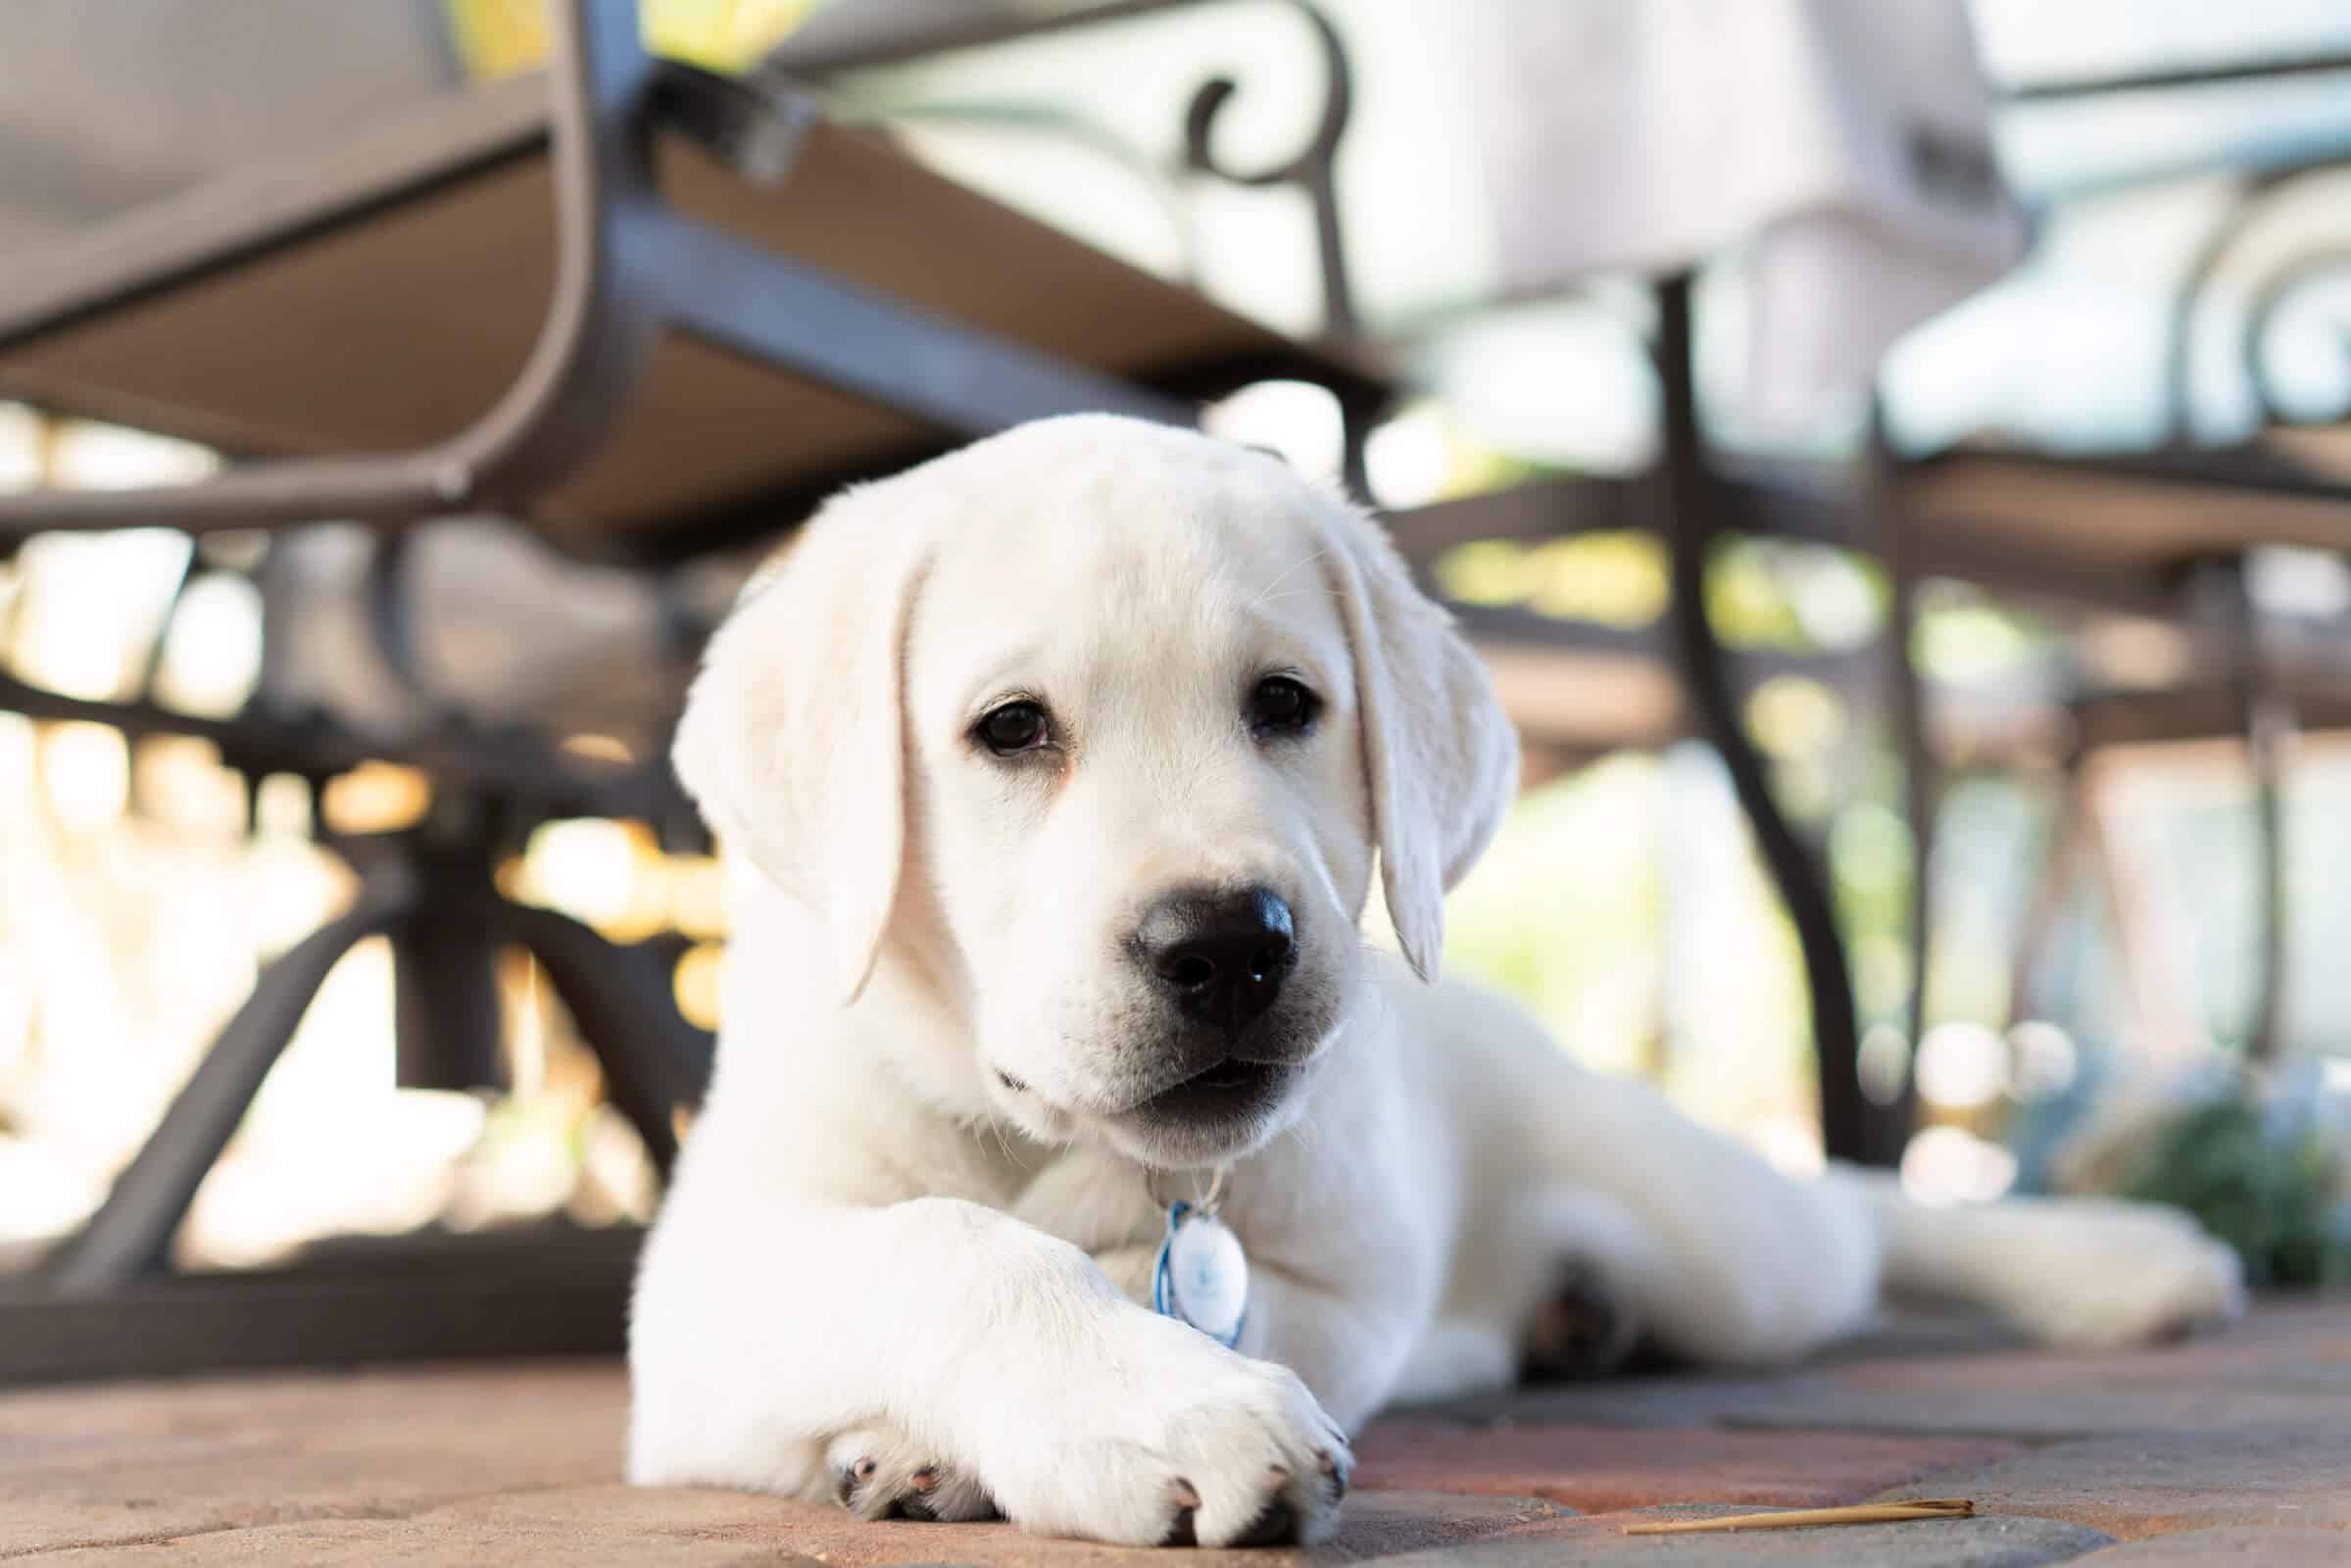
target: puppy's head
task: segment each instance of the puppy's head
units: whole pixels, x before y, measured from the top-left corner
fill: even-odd
[[[1442,945],[1442,898],[1491,837],[1515,778],[1515,745],[1479,663],[1366,517],[1267,457],[1197,435],[1102,416],[1031,424],[835,501],[822,512],[716,636],[678,735],[677,767],[719,836],[820,922],[839,997],[855,1002],[883,948],[896,945],[967,1012],[988,1107],[1040,1139],[1100,1141],[1152,1166],[1203,1165],[1247,1152],[1291,1123],[1316,1057],[1366,990],[1358,927],[1376,857],[1404,956],[1427,978]]]

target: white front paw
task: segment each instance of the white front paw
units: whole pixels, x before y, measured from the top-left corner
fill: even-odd
[[[1110,1367],[1071,1371],[1072,1395],[1055,1429],[1038,1433],[1039,1446],[1010,1465],[986,1467],[986,1477],[1008,1517],[1035,1533],[1078,1536],[1121,1544],[1228,1546],[1317,1544],[1334,1534],[1352,1457],[1342,1432],[1289,1369],[1237,1355],[1180,1323],[1136,1313],[1136,1329]]]
[[[856,1429],[839,1435],[827,1446],[827,1462],[835,1497],[846,1508],[867,1520],[904,1519],[943,1522],[985,1520],[999,1517],[996,1505],[974,1476],[941,1461],[894,1427],[877,1425]]]
[[[2083,1349],[2113,1348],[2157,1340],[2235,1317],[2245,1306],[2241,1262],[2233,1250],[2210,1236],[2182,1211],[2157,1205],[2102,1200],[2059,1200],[2022,1215],[2006,1307],[2020,1324],[2049,1344]]]

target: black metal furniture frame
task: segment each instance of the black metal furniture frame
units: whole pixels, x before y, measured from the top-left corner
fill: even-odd
[[[284,1271],[240,1280],[170,1279],[167,1250],[191,1199],[331,967],[354,944],[380,933],[394,942],[402,1083],[456,1086],[500,1081],[497,953],[517,946],[538,959],[601,1061],[610,1094],[663,1168],[675,1152],[672,1113],[699,1097],[710,1042],[668,1003],[671,943],[620,949],[573,920],[501,898],[491,872],[519,827],[560,812],[676,820],[683,805],[663,768],[591,779],[537,741],[457,734],[396,748],[263,712],[207,721],[136,702],[78,702],[0,675],[0,706],[33,716],[211,740],[249,778],[285,771],[317,782],[367,760],[407,761],[436,781],[436,813],[404,835],[334,845],[365,872],[355,906],[270,964],[91,1221],[23,1293],[0,1297],[0,1382],[258,1361],[617,1348],[631,1238],[561,1238],[486,1262],[482,1248],[441,1243]],[[797,89],[767,73],[729,80],[644,54],[634,0],[563,0],[555,6],[549,142],[557,219],[555,291],[535,348],[508,394],[470,427],[423,451],[240,463],[198,484],[145,490],[41,491],[0,497],[0,537],[168,522],[192,534],[340,518],[388,528],[491,506],[515,509],[591,459],[622,416],[660,335],[675,330],[914,416],[956,441],[1052,414],[1102,409],[1179,424],[1197,417],[1189,400],[1070,365],[895,301],[676,212],[654,184],[655,127],[681,128],[752,182],[787,180],[813,111]],[[1256,173],[1219,168],[1207,133],[1234,84],[1212,80],[1198,93],[1187,121],[1195,170],[1250,184],[1298,182],[1316,206],[1329,308],[1349,320],[1329,164],[1347,118],[1346,65],[1328,24],[1302,4],[1331,62],[1330,99],[1314,143],[1287,166]],[[1356,452],[1378,387],[1360,375],[1336,380]],[[396,666],[405,628],[378,603],[377,634]],[[52,299],[36,330],[107,302]],[[538,1311],[481,1314],[484,1299],[537,1304]],[[697,532],[703,546],[732,541],[724,524]],[[1109,7],[1128,16],[1170,1]],[[497,820],[524,802],[526,821]]]
[[[520,737],[461,735],[399,747],[365,742],[322,723],[251,714],[213,721],[134,703],[74,701],[0,675],[0,708],[40,719],[104,723],[135,740],[155,734],[207,739],[248,780],[287,773],[317,783],[367,760],[414,766],[435,783],[433,811],[408,831],[327,843],[363,874],[353,906],[269,964],[92,1218],[23,1288],[0,1291],[0,1383],[302,1359],[613,1348],[634,1240],[614,1233],[522,1237],[498,1255],[465,1237],[235,1276],[171,1276],[170,1244],[194,1196],[335,963],[356,944],[380,934],[393,945],[400,1083],[429,1087],[497,1085],[506,1079],[495,965],[503,949],[521,949],[537,961],[598,1060],[609,1095],[663,1170],[675,1153],[674,1110],[700,1097],[711,1042],[667,1001],[681,942],[659,938],[624,948],[562,913],[511,902],[494,885],[495,862],[534,821],[563,814],[675,819],[684,804],[663,776],[639,769],[593,776]]]
[[[391,525],[518,504],[591,456],[626,410],[628,391],[658,335],[672,327],[907,412],[969,437],[1077,408],[1115,411],[1169,422],[1191,422],[1187,405],[934,318],[677,214],[654,185],[649,139],[665,115],[708,139],[749,174],[769,182],[788,176],[794,140],[810,119],[809,106],[781,89],[766,91],[646,55],[633,6],[603,0],[565,0],[555,6],[554,52],[548,68],[558,237],[556,290],[535,351],[508,396],[472,425],[438,446],[415,453],[239,464],[197,485],[113,491],[43,491],[0,497],[0,531],[113,528],[165,517],[190,533],[339,518]]]
[[[1690,283],[1686,275],[1661,281],[1652,357],[1662,393],[1663,458],[1658,473],[1637,481],[1572,481],[1447,505],[1398,521],[1406,554],[1426,563],[1447,545],[1483,537],[1533,537],[1650,524],[1669,548],[1674,643],[1699,732],[1720,751],[1800,941],[1813,1013],[1825,1146],[1831,1155],[1884,1164],[1897,1155],[1912,1124],[1910,1086],[1882,1105],[1859,1091],[1854,997],[1821,855],[1785,821],[1739,713],[1733,667],[1702,608],[1706,553],[1725,535],[1780,537],[1861,551],[1886,567],[1892,601],[1871,695],[1883,701],[1905,770],[1905,809],[1915,840],[1907,1036],[1915,1044],[1926,1026],[1932,845],[1939,771],[1910,643],[1916,586],[1932,577],[1959,579],[2040,604],[2146,616],[2194,628],[2218,649],[2221,682],[2209,692],[2085,692],[2071,706],[2082,748],[2141,739],[2227,736],[2244,741],[2253,781],[2259,980],[2245,1041],[2256,1061],[2277,1056],[2278,1002],[2286,977],[2286,834],[2279,754],[2300,699],[2317,722],[2338,725],[2347,710],[2335,691],[2282,671],[2271,644],[2283,632],[2342,644],[2347,625],[2283,626],[2260,614],[2247,590],[2245,551],[2277,542],[2342,553],[2351,546],[2351,483],[2260,445],[2197,447],[2187,438],[2193,324],[2232,257],[2263,220],[2314,184],[2351,169],[2342,150],[2278,158],[2241,177],[2232,206],[2194,259],[2172,322],[2166,383],[2174,439],[2154,451],[2068,457],[1962,449],[1918,462],[1897,461],[1875,429],[1858,472],[1833,481],[1797,467],[1727,464],[1706,452],[1691,384]],[[2241,515],[2221,539],[2186,553],[2105,558],[2071,541],[2064,497],[2049,496],[2032,533],[1977,523],[1965,507],[1921,506],[1933,486],[1983,479],[2132,488],[2156,505],[2213,491],[2236,498]],[[2255,280],[2235,353],[2266,426],[2292,423],[2263,358],[2271,323],[2302,288],[2351,272],[2351,245],[2292,252]],[[2035,103],[2312,74],[2351,74],[2351,57],[2329,55],[2138,76],[2030,84],[2009,96]],[[1516,635],[1585,645],[1609,639],[1523,627]],[[1835,680],[1837,661],[1812,666]]]
[[[0,495],[0,536],[167,522],[193,533],[347,517],[388,528],[474,509],[514,509],[589,462],[623,417],[658,338],[677,331],[917,417],[952,441],[1048,415],[1094,408],[1185,424],[1196,416],[1183,385],[1151,386],[1077,367],[914,308],[679,213],[653,177],[655,127],[684,129],[750,181],[787,182],[814,111],[779,71],[725,79],[645,55],[632,0],[561,0],[547,83],[557,239],[554,294],[533,352],[503,399],[465,431],[419,451],[244,463],[190,487]],[[670,1108],[697,1094],[709,1043],[667,1008],[663,953],[617,950],[572,922],[498,900],[488,878],[496,826],[459,814],[393,844],[350,847],[369,871],[357,906],[271,967],[87,1231],[70,1246],[17,1335],[0,1337],[0,1380],[122,1366],[95,1338],[93,1303],[114,1301],[154,1336],[154,1370],[217,1358],[239,1336],[170,1328],[231,1307],[155,1283],[173,1226],[325,971],[354,942],[380,931],[395,938],[401,985],[404,1080],[478,1082],[497,1054],[486,956],[506,942],[537,955],[603,1058],[614,1097],[660,1160],[671,1152]],[[1441,538],[1562,531],[1626,517],[1655,527],[1672,560],[1671,642],[1700,732],[1722,754],[1801,944],[1817,1040],[1825,1145],[1836,1157],[1889,1162],[1909,1131],[1907,1104],[1875,1105],[1860,1093],[1853,988],[1821,857],[1784,817],[1744,726],[1732,664],[1704,611],[1704,577],[1715,543],[1729,532],[1779,534],[1885,554],[1897,583],[1886,668],[1922,859],[1932,817],[1932,772],[1916,676],[1906,657],[1910,584],[1933,572],[2091,603],[2175,611],[2178,585],[1909,526],[1903,471],[1878,453],[1859,508],[1807,482],[1728,467],[1705,450],[1692,385],[1690,283],[1685,275],[1661,283],[1654,361],[1664,394],[1664,459],[1632,488],[1581,484],[1436,509],[1443,518],[1399,518],[1408,553],[1424,562]],[[504,1336],[465,1304],[482,1298],[477,1272],[446,1286],[441,1313],[361,1270],[318,1291],[289,1277],[256,1286],[280,1352],[309,1358],[479,1349],[611,1348],[627,1254],[564,1245],[558,1274],[509,1267],[498,1289],[566,1307],[561,1332]],[[1312,25],[1328,71],[1322,121],[1298,156],[1266,171],[1232,171],[1213,157],[1209,132],[1234,83],[1205,83],[1186,113],[1188,168],[1242,184],[1296,184],[1313,205],[1327,322],[1342,338],[1356,326],[1339,226],[1334,163],[1351,93],[1339,37],[1311,4],[1289,0]],[[209,723],[132,704],[81,704],[0,679],[0,709],[217,740],[232,765],[319,776],[386,752],[334,731],[255,716]],[[664,779],[594,780],[545,752],[456,739],[405,756],[471,801],[572,799],[581,813],[666,816],[678,806]],[[978,25],[924,36],[920,53],[1139,15],[1191,0],[1112,0],[1049,22]],[[2275,977],[2279,878],[2273,749],[2259,745],[2272,918],[2268,964]],[[1355,480],[1379,389],[1358,378],[1334,385],[1348,418],[1347,467]],[[672,557],[771,526],[780,505],[696,529]],[[2221,459],[2116,460],[2137,477],[2213,479]],[[2247,712],[2270,704],[2248,618],[2238,685]],[[2244,482],[2295,494],[2304,479],[2244,460]],[[1552,625],[1529,634],[1539,642],[1610,645],[1604,632]],[[815,75],[888,64],[906,54],[884,50],[810,67]],[[346,1328],[321,1329],[318,1302],[373,1303]],[[49,302],[52,318],[105,307],[68,291]],[[1913,927],[1923,980],[1926,932],[1923,864]]]
[[[1104,408],[1178,423],[1194,417],[1186,401],[1066,365],[895,302],[681,215],[666,204],[653,179],[651,141],[657,123],[682,127],[755,182],[787,180],[812,111],[791,82],[771,71],[730,81],[645,55],[626,0],[569,0],[558,8],[549,84],[558,245],[554,295],[535,349],[509,393],[469,428],[423,451],[245,463],[196,486],[0,496],[0,533],[113,527],[164,518],[192,533],[344,517],[388,527],[492,505],[526,511],[530,496],[589,461],[619,418],[658,336],[678,329],[971,437],[1051,413]],[[494,943],[514,940],[538,955],[601,1053],[617,1099],[660,1160],[670,1152],[669,1107],[694,1096],[708,1044],[668,1015],[658,963],[605,948],[585,929],[497,900],[487,884],[492,841],[468,820],[381,848],[360,906],[274,965],[86,1232],[70,1247],[48,1283],[60,1296],[97,1297],[153,1276],[188,1200],[334,958],[364,936],[386,931],[396,942],[404,1082],[482,1082],[496,1062]],[[1667,390],[1668,460],[1656,477],[1657,519],[1675,560],[1675,647],[1704,733],[1723,753],[1801,940],[1819,1043],[1824,1131],[1834,1153],[1887,1160],[1899,1146],[1858,1094],[1850,981],[1822,868],[1779,810],[1740,718],[1725,654],[1703,612],[1702,575],[1727,509],[1700,441],[1690,382],[1688,280],[1666,284],[1657,363]],[[1252,172],[1219,166],[1209,134],[1235,84],[1220,77],[1196,92],[1186,115],[1187,163],[1194,171],[1251,185],[1297,184],[1313,207],[1328,325],[1344,336],[1356,325],[1339,229],[1334,162],[1351,100],[1347,63],[1335,31],[1310,5],[1296,5],[1311,24],[1327,71],[1324,112],[1308,145],[1282,165]],[[36,713],[96,718],[130,729],[212,733],[231,758],[277,754],[314,776],[366,747],[251,718],[206,727],[171,715],[0,688],[0,702]],[[1343,386],[1349,475],[1358,480],[1371,402],[1360,386]],[[1071,14],[1048,25],[1083,24],[1161,9],[1171,0],[1127,0]],[[517,764],[529,789],[543,796],[563,770],[536,757]],[[480,774],[482,763],[460,747],[436,760],[457,779]],[[1004,28],[924,39],[925,49],[996,41]],[[828,63],[832,72],[889,63],[886,52]],[[51,302],[51,318],[78,308],[70,297]]]
[[[2162,488],[2221,488],[2241,496],[2247,509],[2281,503],[2299,510],[2271,535],[2254,521],[2236,538],[2176,556],[2140,572],[2131,608],[2198,628],[2218,651],[2219,681],[2201,692],[2083,692],[2073,705],[2078,738],[2065,757],[2057,832],[2044,878],[2061,878],[2073,857],[2080,772],[2091,750],[2133,740],[2229,738],[2243,743],[2252,789],[2251,843],[2257,873],[2254,1003],[2242,1034],[2247,1057],[2273,1064],[2284,1049],[2278,1022],[2288,972],[2287,824],[2282,800],[2282,749],[2305,705],[2314,723],[2332,728],[2343,721],[2340,678],[2313,685],[2281,670],[2271,644],[2286,628],[2268,623],[2250,589],[2247,556],[2260,543],[2282,543],[2351,554],[2351,480],[2313,469],[2259,442],[2220,447],[2196,445],[2192,394],[2197,321],[2214,303],[2230,264],[2249,248],[2267,219],[2351,171],[2351,148],[2298,150],[2235,172],[2228,206],[2189,260],[2169,323],[2164,371],[2166,441],[2148,452],[2058,459],[1954,453],[1922,468],[1984,462]],[[2244,289],[2249,298],[2234,342],[2234,362],[2263,431],[2327,421],[2285,406],[2268,360],[2270,332],[2279,313],[2316,282],[2351,275],[2351,237],[2316,247],[2300,246],[2264,265]],[[2035,82],[2011,92],[2013,102],[2045,103],[2318,74],[2351,77],[2351,56],[2319,54],[2119,77]],[[2117,604],[2115,573],[2100,592],[2084,583],[2071,596],[2091,604]],[[1918,531],[1897,504],[1888,514],[1897,542]],[[1909,756],[1914,777],[1932,766],[1921,747]],[[2339,514],[2314,524],[2311,504],[2340,508]],[[2330,412],[2335,422],[2351,419],[2348,404]],[[2044,905],[2056,897],[2053,880],[2037,896]]]

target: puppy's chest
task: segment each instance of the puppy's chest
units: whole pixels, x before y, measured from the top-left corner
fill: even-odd
[[[1151,1178],[1130,1162],[1085,1151],[1069,1151],[1035,1176],[1009,1209],[1016,1217],[1096,1256],[1132,1293],[1133,1282],[1120,1277],[1114,1258],[1149,1261],[1168,1236],[1171,1206],[1179,1202],[1197,1204],[1210,1193],[1207,1179],[1179,1174]],[[1281,1203],[1268,1204],[1240,1187],[1252,1171],[1244,1164],[1218,1193],[1220,1217],[1251,1254],[1278,1255],[1289,1244]]]
[[[1032,1178],[1009,1206],[1012,1213],[1026,1223],[1096,1255],[1132,1247],[1155,1246],[1165,1223],[1165,1214],[1140,1168],[1080,1150],[1065,1152]]]

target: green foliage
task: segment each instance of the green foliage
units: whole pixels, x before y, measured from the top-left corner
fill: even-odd
[[[2250,1280],[2257,1285],[2309,1287],[2351,1281],[2351,1236],[2344,1231],[2335,1197],[2336,1160],[2323,1139],[2313,1133],[2279,1139],[2272,1134],[2261,1108],[2239,1094],[2187,1107],[2157,1134],[2121,1189],[2121,1196],[2178,1205],[2240,1252]]]

